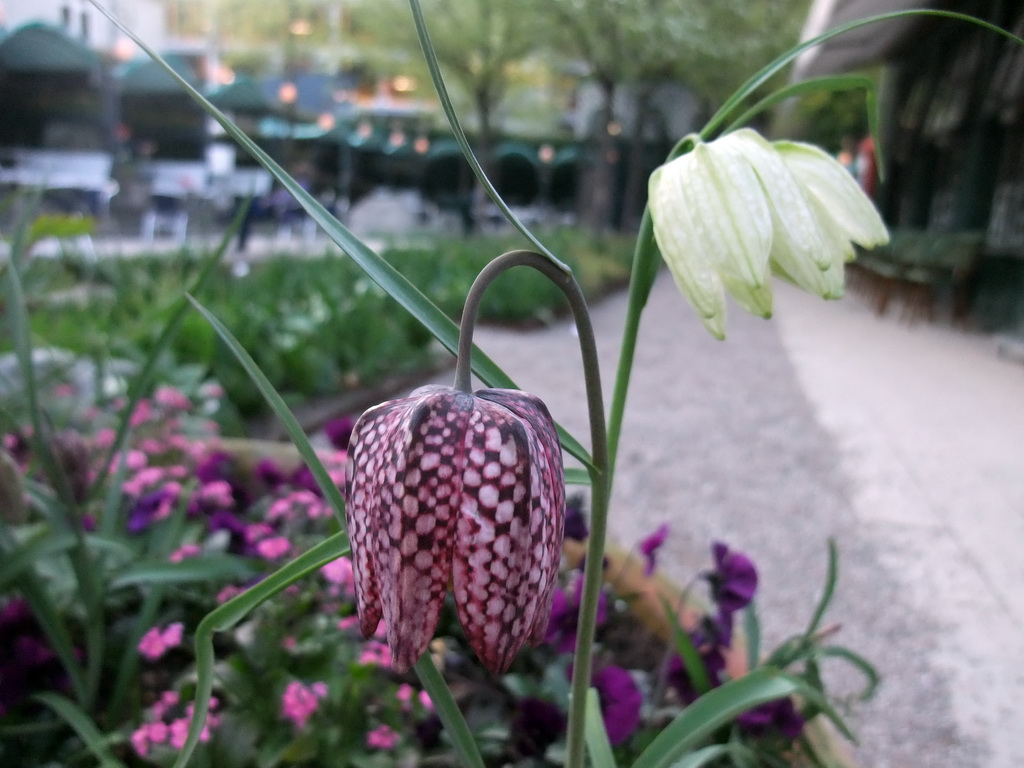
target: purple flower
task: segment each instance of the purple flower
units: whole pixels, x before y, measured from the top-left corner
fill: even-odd
[[[324,427],[324,431],[328,439],[333,447],[338,450],[347,450],[355,423],[351,417],[346,416],[329,421]]]
[[[272,460],[267,458],[263,458],[257,464],[255,468],[255,475],[266,487],[272,490],[276,489],[285,483],[287,479],[286,475],[276,463]]]
[[[669,529],[667,524],[663,522],[656,530],[641,541],[639,547],[646,560],[645,571],[645,575],[650,576],[654,572],[656,564],[656,554],[658,550],[664,543],[669,533]]]
[[[743,553],[731,550],[723,542],[713,542],[712,549],[715,567],[706,577],[711,586],[712,596],[722,613],[731,614],[747,606],[751,601],[756,591],[758,580],[757,571],[752,561]]]
[[[222,451],[216,451],[209,454],[198,463],[195,470],[195,476],[203,485],[219,480],[229,481],[231,477],[231,468],[232,460],[230,455]]]
[[[589,535],[589,531],[583,509],[583,498],[579,495],[575,495],[569,499],[566,505],[565,527],[564,538],[578,541],[585,541]]]
[[[289,482],[294,488],[299,489],[307,490],[320,497],[324,496],[312,472],[306,465],[302,465],[293,472]]]
[[[788,740],[794,740],[799,737],[803,729],[804,721],[802,716],[796,709],[791,699],[787,697],[763,704],[740,715],[737,719],[737,723],[744,732],[753,737],[761,737],[774,732],[780,734]]]
[[[567,722],[565,716],[557,706],[547,701],[537,698],[527,697],[519,700],[511,723],[510,746],[515,755],[521,758],[542,757],[550,745],[554,743],[564,734]]]
[[[177,493],[173,488],[165,487],[142,496],[136,501],[129,512],[127,527],[129,532],[135,534],[144,531],[155,521],[164,517],[171,507],[177,500]]]
[[[27,602],[22,599],[12,599],[0,608],[0,717],[5,716],[30,695],[46,690],[63,689],[67,683],[67,677],[57,657],[44,638]]]
[[[610,665],[597,671],[593,676],[592,684],[598,693],[605,727],[612,746],[621,744],[633,734],[639,725],[643,696],[629,672],[619,667]]]
[[[362,415],[353,430],[349,451],[346,518],[351,541],[357,611],[363,636],[370,637],[383,617],[396,671],[405,673],[426,650],[439,620],[448,582],[452,582],[458,617],[471,647],[492,674],[504,673],[524,641],[540,642],[547,624],[561,553],[565,504],[561,450],[553,420],[541,400],[517,390],[484,389],[472,394],[448,387],[423,387],[409,397],[380,404]]]
[[[544,636],[544,642],[553,645],[559,653],[572,653],[575,648],[578,630],[579,609],[582,597],[583,578],[579,577],[576,581],[572,596],[560,588],[556,588],[553,595],[550,616]],[[599,596],[596,620],[596,627],[602,626],[607,619],[607,595],[603,590]]]
[[[726,662],[720,645],[704,642],[702,634],[698,631],[691,634],[691,638],[694,645],[697,649],[711,688],[721,685]],[[677,693],[681,701],[687,705],[696,700],[700,694],[679,655],[674,655],[670,660],[667,672],[667,682]]]

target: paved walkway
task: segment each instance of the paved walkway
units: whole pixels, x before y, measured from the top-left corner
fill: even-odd
[[[856,297],[828,304],[780,285],[776,320],[767,322],[733,311],[726,343],[715,342],[704,332],[665,274],[657,282],[643,322],[613,501],[612,536],[628,546],[666,520],[673,530],[662,560],[669,573],[683,583],[709,564],[709,543],[718,538],[746,552],[759,564],[765,643],[774,643],[806,623],[823,582],[828,537],[837,539],[841,556],[839,589],[828,619],[843,625],[835,639],[874,660],[885,678],[878,695],[853,721],[864,743],[857,756],[864,766],[938,766],[1008,768],[1024,765],[1024,590],[1024,366],[997,358],[993,340],[937,326],[912,326],[872,315]],[[544,398],[556,418],[587,443],[579,357],[570,325],[561,324],[528,334],[481,328],[476,341],[524,387]],[[610,390],[626,297],[616,295],[597,306],[593,316],[604,362],[605,390]],[[837,671],[834,683],[842,690],[855,690],[856,676]]]

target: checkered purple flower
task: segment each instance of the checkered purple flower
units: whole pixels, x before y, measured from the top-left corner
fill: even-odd
[[[543,403],[532,395],[512,390],[487,389],[471,394],[447,387],[421,387],[408,398],[386,402],[364,413],[353,429],[349,450],[346,515],[352,550],[357,608],[362,633],[369,638],[383,617],[396,671],[407,671],[425,651],[436,628],[447,586],[452,581],[458,615],[471,647],[493,674],[504,673],[524,641],[541,642],[547,627],[563,537],[565,494],[561,452],[553,421]]]

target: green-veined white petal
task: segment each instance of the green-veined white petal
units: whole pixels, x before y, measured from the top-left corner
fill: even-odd
[[[834,226],[838,227],[847,239],[863,247],[869,248],[887,243],[889,239],[888,232],[876,209],[850,174],[833,158],[817,147],[799,142],[778,141],[774,144],[786,165],[807,191],[820,205],[819,212],[825,211]]]

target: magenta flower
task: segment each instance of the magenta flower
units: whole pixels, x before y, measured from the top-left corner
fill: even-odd
[[[723,542],[713,542],[712,549],[715,567],[706,577],[711,586],[712,595],[722,614],[731,614],[747,606],[752,600],[757,588],[758,578],[756,569],[752,561],[743,553],[731,550]]]
[[[643,695],[628,671],[617,666],[609,665],[597,671],[593,676],[592,685],[598,692],[603,719],[610,743],[616,745],[622,744],[633,734],[639,725],[641,710],[643,703]]]
[[[561,452],[553,421],[542,401],[520,391],[487,389],[472,394],[437,386],[419,389],[410,397],[385,403],[365,412],[354,427],[349,450],[346,515],[352,550],[357,610],[363,635],[370,636],[383,616],[396,671],[407,671],[426,649],[436,628],[448,583],[452,581],[458,615],[471,647],[493,674],[505,672],[522,643],[542,641],[548,620],[562,544],[565,496]]]
[[[183,626],[182,622],[175,622],[162,629],[156,626],[147,631],[139,641],[138,648],[139,653],[150,660],[156,660],[163,656],[167,650],[180,644],[183,636]]]
[[[381,725],[368,733],[366,740],[367,746],[373,749],[388,750],[393,749],[397,744],[399,740],[398,734],[387,725]]]
[[[656,530],[641,541],[639,547],[646,561],[645,568],[645,575],[649,576],[653,574],[656,566],[656,554],[667,538],[669,532],[669,528],[667,524],[663,523]]]
[[[566,718],[558,706],[545,700],[531,697],[525,697],[517,702],[516,711],[510,726],[510,746],[515,755],[524,758],[542,758],[549,747],[564,735],[567,723]]]
[[[740,715],[737,719],[737,723],[744,732],[755,737],[760,737],[772,733],[777,733],[790,740],[795,740],[800,736],[804,725],[804,718],[796,709],[791,699],[783,698],[763,704]]]
[[[282,696],[281,707],[281,713],[283,717],[291,721],[296,730],[303,730],[310,718],[318,708],[320,700],[327,695],[327,687],[324,682],[319,681],[307,686],[297,681],[292,681],[287,686]]]
[[[567,591],[560,589],[554,591],[549,619],[544,636],[544,642],[554,645],[559,653],[572,653],[575,649],[578,630],[579,611],[582,598],[583,577],[577,579],[571,596]],[[607,616],[607,594],[602,590],[599,594],[598,606],[594,624],[599,628],[605,623]]]
[[[355,423],[351,417],[346,416],[329,421],[324,427],[324,432],[332,446],[338,450],[347,450]]]

